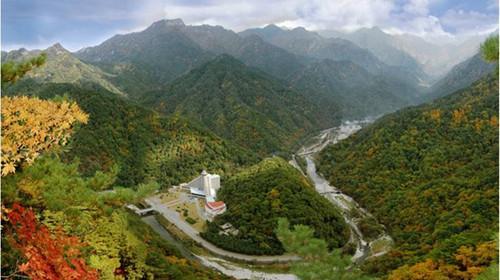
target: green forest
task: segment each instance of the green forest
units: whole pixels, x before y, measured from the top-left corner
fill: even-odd
[[[89,122],[89,114],[80,109],[77,103],[60,98],[41,100],[35,97],[2,97],[2,207],[1,211],[2,227],[2,275],[7,278],[58,279],[201,279],[225,279],[216,272],[205,270],[199,264],[183,258],[178,250],[165,241],[136,217],[123,210],[123,204],[138,202],[158,189],[158,183],[139,184],[131,188],[120,188],[115,183],[117,179],[116,172],[97,171],[91,176],[84,176],[79,172],[79,161],[63,162],[65,147],[75,130],[79,130]],[[10,78],[3,82],[10,83],[23,76],[27,71],[18,71],[13,66]],[[101,192],[112,188],[112,192]]]
[[[213,60],[189,72],[185,75],[175,80],[166,87],[157,91],[145,93],[142,103],[168,115],[179,114],[202,125],[219,136],[263,156],[271,153],[280,154],[288,154],[297,147],[297,142],[309,133],[320,128],[328,127],[334,123],[328,115],[322,113],[318,106],[309,101],[298,91],[291,89],[280,81],[262,72],[247,66],[229,55],[221,55]]]
[[[232,279],[227,271],[293,274],[302,280],[498,280],[499,183],[499,86],[498,65],[498,35],[489,37],[471,57],[460,63],[457,55],[455,67],[442,77],[427,77],[416,59],[410,68],[387,64],[368,50],[342,38],[327,38],[303,28],[287,30],[274,26],[237,33],[219,26],[184,24],[181,19],[157,21],[143,31],[113,36],[99,45],[70,52],[57,43],[45,50],[14,50],[2,53],[1,142],[1,258],[2,279],[189,279]],[[287,161],[293,155],[305,173],[307,165],[305,158],[292,153],[310,141],[331,141],[342,121],[367,119],[390,112],[340,142],[308,155],[315,159],[318,172],[337,189],[353,198],[354,202],[333,190],[326,199],[305,174]],[[185,185],[203,170],[220,175],[221,187],[212,179],[203,182],[204,198]],[[191,234],[190,229],[221,249],[244,254],[258,265],[229,261],[234,254],[213,250]],[[205,203],[211,201],[214,188],[228,209],[212,219]],[[168,234],[161,236],[146,223],[158,217]],[[406,53],[381,39],[377,43],[389,53]],[[298,256],[298,261],[289,264],[264,262]],[[440,97],[432,102],[399,109],[404,106]],[[357,207],[336,208],[340,200]],[[144,212],[154,212],[155,217],[140,218]],[[135,213],[131,204],[143,209]]]
[[[309,226],[314,229],[316,237],[325,239],[330,248],[338,248],[344,245],[349,237],[349,231],[339,211],[331,203],[316,192],[314,188],[300,172],[278,156],[265,160],[238,173],[233,175],[223,182],[224,186],[217,195],[217,199],[223,200],[228,208],[227,212],[216,218],[213,223],[209,223],[208,230],[201,236],[221,247],[233,251],[256,255],[267,254],[274,255],[283,253],[284,249],[274,232],[279,217],[286,217],[292,225],[300,224]],[[240,231],[236,236],[219,235],[219,226],[228,222]]]
[[[428,104],[404,109],[399,112],[383,117],[375,123],[336,145],[322,151],[319,158],[319,169],[332,183],[350,195],[371,212],[388,228],[397,246],[391,253],[365,265],[371,272],[385,273],[401,265],[431,259],[457,265],[456,252],[463,246],[473,246],[492,240],[498,229],[498,78],[490,76],[477,82],[470,87]]]
[[[254,163],[259,159],[255,154],[228,142],[177,115],[166,117],[98,87],[91,88],[65,84],[34,84],[29,79],[21,81],[12,88],[7,90],[8,95],[20,95],[35,96],[46,99],[57,98],[75,101],[89,116],[89,122],[76,130],[62,157],[67,160],[79,159],[80,163],[80,171],[85,175],[90,175],[98,171],[117,172],[117,184],[124,186],[132,186],[145,182],[154,181],[165,187],[187,181],[204,169],[208,168],[222,174],[237,169],[243,165]]]

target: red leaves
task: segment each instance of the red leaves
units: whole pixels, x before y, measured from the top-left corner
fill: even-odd
[[[7,215],[8,219],[12,226],[14,234],[11,239],[12,246],[19,249],[28,261],[18,266],[19,270],[33,279],[85,279],[89,280],[98,279],[98,274],[96,270],[87,266],[81,255],[80,248],[83,246],[78,238],[65,235],[61,230],[51,233],[46,226],[38,224],[34,213],[31,209],[27,209],[16,203]]]

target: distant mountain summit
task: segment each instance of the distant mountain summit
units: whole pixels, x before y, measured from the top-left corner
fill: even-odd
[[[473,56],[478,50],[478,46],[488,35],[479,35],[471,37],[465,41],[441,43],[429,41],[421,37],[409,34],[398,34],[396,35],[388,34],[378,27],[371,28],[362,28],[352,32],[342,32],[334,30],[322,30],[318,32],[324,36],[330,38],[342,38],[353,42],[359,46],[367,49],[374,53],[380,60],[389,65],[397,65],[416,69],[416,73],[420,75],[424,72],[428,77],[428,81],[434,81],[444,75],[455,65]],[[425,76],[422,76],[422,80],[425,80]],[[416,64],[419,68],[414,68]]]
[[[360,48],[351,42],[346,40],[338,39],[328,39],[321,36],[317,33],[308,31],[302,27],[298,27],[291,30],[284,30],[274,25],[270,25],[263,28],[259,28],[249,29],[239,33],[242,36],[246,37],[252,35],[256,35],[273,44],[279,47],[298,55],[311,57],[319,59],[344,60],[349,60],[363,67],[371,72],[378,72],[382,66],[381,62],[368,51]]]
[[[301,59],[258,38],[242,38],[235,33],[220,26],[211,26],[207,25],[195,26],[186,25],[180,19],[162,20],[155,22],[143,31],[114,36],[97,46],[83,49],[75,54],[84,61],[91,63],[109,71],[116,75],[114,81],[133,96],[148,90],[155,89],[163,86],[192,69],[199,66],[220,54],[226,53],[236,57],[248,65],[253,66],[280,78],[286,78],[303,65]]]
[[[425,79],[425,77],[420,65],[414,58],[404,51],[397,48],[394,45],[392,36],[384,32],[379,27],[374,27],[370,28],[363,28],[351,33],[337,33],[337,37],[345,39],[353,42],[357,45],[372,52],[374,54],[382,61],[387,64],[393,66],[400,66],[408,69],[412,69]]]
[[[22,82],[27,83],[27,79],[39,83],[68,83],[82,85],[97,85],[117,94],[124,95],[126,94],[122,91],[111,82],[112,76],[99,68],[82,62],[60,44],[58,43],[44,50],[39,50],[27,51],[25,48],[2,54],[2,61],[10,61],[8,60],[20,61],[25,60],[43,53],[47,53],[47,59],[45,64],[41,67],[36,68],[27,74],[26,79]]]
[[[154,23],[143,31],[120,35],[116,35],[97,46],[83,49],[75,53],[79,58],[109,71],[115,75],[114,82],[120,85],[123,90],[129,93],[132,97],[141,92],[162,86],[190,70],[208,61],[213,55],[204,50],[183,33],[181,29],[184,25],[181,20],[163,20]]]
[[[177,27],[181,27],[185,26],[184,22],[182,19],[178,18],[176,19],[165,19],[157,21],[151,24],[151,25],[148,29],[160,28]]]

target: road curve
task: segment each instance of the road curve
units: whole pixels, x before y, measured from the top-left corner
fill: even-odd
[[[144,200],[156,211],[160,214],[200,245],[215,255],[230,260],[242,261],[250,263],[270,264],[271,263],[286,263],[299,260],[299,257],[292,255],[264,256],[241,254],[225,250],[214,245],[201,237],[198,231],[181,219],[179,213],[176,212],[163,205],[158,197],[154,196]]]

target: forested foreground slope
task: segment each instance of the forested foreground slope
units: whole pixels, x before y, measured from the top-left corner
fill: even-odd
[[[495,245],[487,243],[498,229],[498,78],[489,76],[462,90],[428,104],[405,109],[382,118],[375,123],[336,145],[325,149],[319,156],[319,169],[333,185],[348,193],[377,217],[389,230],[396,243],[396,249],[372,266],[372,270],[386,272],[406,263],[413,263],[427,259],[456,266],[463,270],[470,266],[487,266],[491,260],[497,259]],[[462,245],[474,252],[479,249],[490,257],[481,256],[467,264],[458,257],[464,250]],[[442,270],[437,264],[433,266],[432,262],[420,265],[429,269]],[[446,279],[460,279],[448,275]],[[414,279],[405,277],[392,279]]]
[[[159,187],[155,183],[139,185],[134,189],[116,188],[114,174],[97,173],[91,177],[83,177],[78,171],[78,162],[65,163],[60,160],[61,149],[68,141],[77,126],[87,124],[90,116],[75,103],[60,100],[43,100],[25,97],[2,97],[2,205],[1,210],[2,240],[2,278],[17,279],[174,279],[224,279],[220,274],[203,269],[199,264],[183,258],[179,252],[134,216],[125,212],[122,207],[127,203],[135,203],[154,192]],[[114,187],[114,192],[100,192]]]

